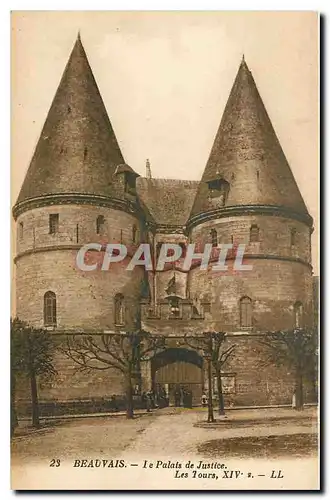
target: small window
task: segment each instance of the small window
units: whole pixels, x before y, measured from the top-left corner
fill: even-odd
[[[296,229],[294,228],[292,228],[290,232],[290,241],[291,247],[292,247],[296,245]]]
[[[23,222],[20,222],[19,225],[19,239],[22,240],[24,235],[24,226]]]
[[[259,228],[256,224],[252,224],[250,228],[250,242],[259,242]]]
[[[203,306],[204,313],[210,313],[211,311],[211,304],[209,303],[204,303]]]
[[[56,296],[54,292],[50,291],[49,291],[45,293],[44,298],[44,325],[47,326],[56,326],[57,319],[56,318]]]
[[[240,301],[240,326],[243,327],[251,327],[252,325],[252,300],[248,297],[242,297]]]
[[[105,226],[105,219],[103,215],[99,215],[96,220],[96,233],[98,234],[102,234],[104,232]]]
[[[86,146],[84,149],[84,161],[87,157],[88,151],[88,149]]]
[[[50,214],[49,217],[49,234],[54,234],[58,233],[59,229],[59,214]]]
[[[114,301],[115,309],[115,324],[118,325],[124,325],[125,321],[124,312],[124,296],[121,294],[116,294]]]
[[[227,200],[228,195],[230,186],[228,182],[226,180],[222,179],[215,179],[207,182],[208,185],[210,198],[217,198],[220,206],[224,206]]]
[[[212,247],[217,247],[218,243],[217,231],[215,229],[211,229],[210,233],[211,239]]]
[[[126,193],[136,196],[136,177],[129,172],[125,172],[125,188],[124,188]]]
[[[303,323],[303,307],[302,303],[298,301],[294,305],[294,313],[295,327],[297,328],[301,328]]]
[[[135,224],[134,224],[132,228],[132,239],[133,243],[136,243],[137,237],[137,228]]]
[[[170,316],[173,317],[179,317],[180,315],[179,298],[177,297],[171,297],[169,304],[170,308]]]

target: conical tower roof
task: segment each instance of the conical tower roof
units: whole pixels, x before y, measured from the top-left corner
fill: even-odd
[[[56,194],[86,194],[108,196],[116,196],[113,178],[117,166],[125,163],[101,96],[95,80],[79,35],[77,39],[64,72],[47,117],[17,201],[19,203],[32,198]]]
[[[306,207],[261,98],[252,75],[243,57],[233,86],[205,169],[197,192],[190,218],[213,210],[216,205],[215,200],[210,200],[210,181],[226,181],[229,188],[226,195],[225,207],[269,206],[284,207],[292,211],[304,214],[309,217]]]

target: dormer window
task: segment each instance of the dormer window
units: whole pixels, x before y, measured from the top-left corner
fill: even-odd
[[[224,206],[226,203],[229,191],[230,186],[228,182],[226,180],[222,179],[215,179],[207,182],[209,191],[209,197],[212,199],[216,198],[218,203],[220,206]]]
[[[125,192],[134,196],[136,195],[136,176],[129,172],[125,172]]]

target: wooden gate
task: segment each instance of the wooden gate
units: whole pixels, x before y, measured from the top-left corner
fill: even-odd
[[[181,394],[180,402],[180,406],[184,406],[183,395],[185,391],[191,391],[192,395],[192,402],[194,406],[200,404],[203,387],[203,381],[202,358],[195,351],[191,351],[187,349],[176,348],[174,349],[168,349],[154,357],[152,364],[153,378],[154,387],[157,392],[160,388],[165,390],[168,396],[170,405],[178,405],[178,394]]]

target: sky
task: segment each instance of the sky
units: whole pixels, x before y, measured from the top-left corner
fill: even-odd
[[[219,123],[243,54],[251,71],[308,209],[314,220],[315,230],[312,237],[312,256],[314,273],[318,274],[319,139],[318,32],[318,20],[316,12],[92,12],[32,11],[12,13],[12,58],[11,71],[12,103],[12,140],[11,145],[12,167],[11,197],[14,205],[50,106],[79,30],[83,44],[126,162],[140,174],[145,176],[145,162],[149,157],[153,177],[199,179],[205,167]]]

